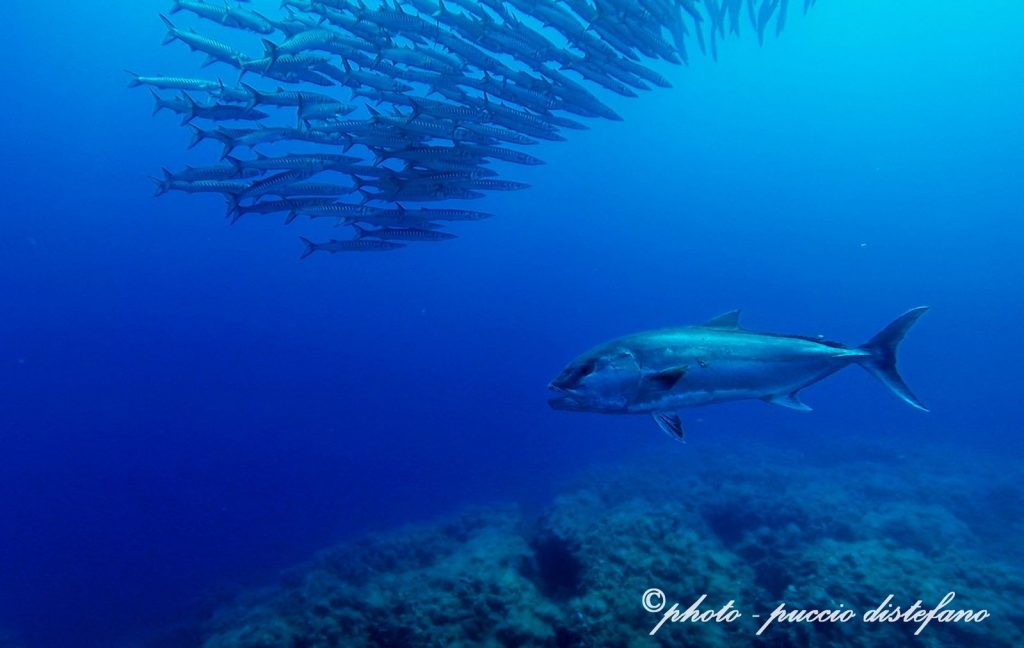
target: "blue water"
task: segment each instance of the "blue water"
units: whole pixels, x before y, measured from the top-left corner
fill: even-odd
[[[901,372],[932,413],[911,410],[860,370],[843,371],[807,392],[811,415],[749,402],[691,412],[687,421],[689,445],[726,430],[753,443],[828,435],[899,438],[909,454],[932,443],[954,446],[965,462],[995,452],[1018,458],[1024,224],[1024,5],[1008,0],[974,4],[946,1],[821,0],[805,17],[795,11],[784,33],[759,47],[749,33],[722,46],[718,63],[699,56],[686,68],[658,67],[677,87],[632,100],[600,95],[624,117],[538,149],[547,166],[514,168],[508,176],[534,187],[473,204],[499,216],[455,227],[459,240],[376,255],[317,255],[300,263],[298,234],[332,234],[321,226],[256,216],[229,227],[219,198],[171,194],[154,200],[147,174],[213,159],[213,148],[185,152],[188,136],[167,113],[154,117],[146,90],[128,91],[123,67],[147,73],[194,73],[199,60],[178,44],[161,47],[163,2],[46,3],[17,0],[3,5],[7,63],[0,69],[3,212],[0,242],[0,625],[31,646],[112,646],[190,618],[208,597],[269,581],[280,570],[341,539],[481,503],[513,499],[541,507],[563,482],[589,466],[656,450],[681,451],[646,419],[551,411],[544,386],[574,355],[610,337],[651,328],[697,322],[739,306],[747,327],[861,343],[910,306],[932,306],[901,348]]]

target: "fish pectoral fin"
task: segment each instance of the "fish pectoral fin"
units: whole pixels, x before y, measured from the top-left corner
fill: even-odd
[[[681,378],[684,376],[688,369],[688,365],[680,365],[682,366],[673,367],[644,376],[642,380],[642,391],[660,393],[667,392],[674,388]]]
[[[808,412],[813,409],[800,400],[797,392],[793,392],[786,394],[779,394],[765,397],[762,399],[766,402],[799,411]]]
[[[684,442],[684,431],[681,419],[676,413],[668,412],[669,413],[661,412],[657,413],[653,413],[652,417],[661,430],[677,441]]]

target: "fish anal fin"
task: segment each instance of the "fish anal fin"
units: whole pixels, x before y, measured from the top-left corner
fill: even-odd
[[[772,395],[763,398],[764,401],[773,404],[799,411],[806,412],[812,411],[812,408],[807,405],[800,400],[797,391],[792,393]]]
[[[675,412],[659,412],[652,414],[652,417],[661,430],[677,441],[684,442],[684,431],[681,419]]]
[[[708,328],[731,329],[740,329],[739,318],[741,311],[737,309],[720,315],[709,320],[702,324],[703,327]]]

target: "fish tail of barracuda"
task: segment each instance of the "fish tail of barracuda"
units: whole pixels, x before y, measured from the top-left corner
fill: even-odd
[[[264,54],[265,58],[269,59],[272,63],[276,62],[279,57],[279,49],[277,44],[268,39],[261,39],[262,45],[264,49]]]
[[[858,361],[861,366],[885,385],[902,400],[916,408],[925,411],[929,411],[906,384],[897,371],[896,352],[898,346],[912,325],[927,311],[929,307],[918,307],[906,312],[891,323],[867,342],[858,348],[868,353]]]
[[[301,253],[300,259],[304,259],[308,257],[322,247],[315,243],[304,237],[299,237],[304,246],[304,249],[302,255]]]
[[[162,45],[167,45],[178,38],[177,29],[171,20],[166,16],[161,14],[160,17],[165,26],[168,30],[162,42]]]

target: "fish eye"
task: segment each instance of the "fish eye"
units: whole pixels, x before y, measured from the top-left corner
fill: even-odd
[[[569,381],[574,382],[581,380],[591,374],[596,367],[596,360],[588,360],[572,370],[568,377]]]

